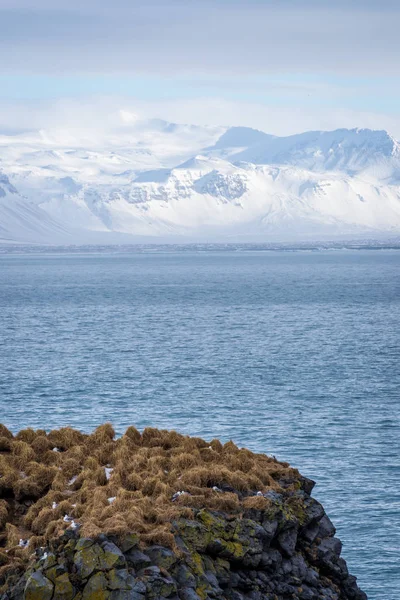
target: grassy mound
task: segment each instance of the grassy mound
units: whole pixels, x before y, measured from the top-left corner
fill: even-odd
[[[289,486],[295,486],[300,477],[298,471],[271,457],[238,448],[232,441],[224,444],[215,439],[210,442],[169,431],[146,428],[141,434],[135,427],[129,427],[123,436],[116,439],[113,427],[106,423],[89,435],[70,428],[64,428],[47,433],[43,430],[23,429],[15,436],[4,426],[0,424],[0,576],[14,562],[23,561],[28,552],[61,535],[67,528],[78,527],[80,535],[93,538],[100,534],[122,535],[132,531],[138,534],[143,544],[160,544],[174,548],[174,536],[171,532],[171,522],[179,517],[191,518],[195,509],[219,510],[238,515],[249,508],[266,509],[271,501],[260,494],[271,490],[280,491],[282,482],[287,481]]]

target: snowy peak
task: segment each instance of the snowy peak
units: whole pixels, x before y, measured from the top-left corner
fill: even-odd
[[[255,129],[244,127],[231,127],[220,137],[214,147],[215,148],[223,148],[249,146],[253,146],[276,138],[276,136],[270,135]]]
[[[400,152],[398,142],[385,131],[377,131],[366,129],[339,129],[331,132],[316,131],[285,137],[274,137],[246,149],[233,155],[231,159],[235,161],[244,161],[259,164],[289,164],[317,171],[341,170],[350,173],[381,166],[392,167],[398,169],[400,165]]]

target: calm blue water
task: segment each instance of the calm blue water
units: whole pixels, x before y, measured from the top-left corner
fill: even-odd
[[[220,437],[288,461],[319,483],[314,491],[334,521],[344,545],[343,554],[371,600],[400,600],[400,349],[400,251],[330,251],[324,252],[241,252],[117,254],[0,255],[0,420],[15,431],[26,426],[51,428],[67,424],[88,430],[109,419],[120,433],[130,424],[171,428],[208,438]]]

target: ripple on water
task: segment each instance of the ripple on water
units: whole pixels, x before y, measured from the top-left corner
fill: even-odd
[[[46,255],[0,256],[0,419],[15,431],[26,425],[50,428],[68,424],[88,431],[107,419],[113,422],[119,434],[130,424],[171,428],[208,438],[234,439],[237,443],[287,460],[318,482],[315,492],[336,524],[350,568],[372,600],[399,600],[400,511],[399,332],[399,252],[358,251],[354,252],[286,253],[209,253]]]

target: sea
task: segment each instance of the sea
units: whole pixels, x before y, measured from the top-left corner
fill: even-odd
[[[286,460],[317,483],[313,495],[322,503],[337,528],[349,568],[371,600],[400,600],[400,249],[289,249],[232,248],[228,247],[59,249],[4,251],[0,253],[0,421],[16,432],[26,426],[49,429],[69,425],[88,432],[107,420],[113,423],[119,435],[130,425],[166,428],[210,439],[233,440],[236,444]]]

